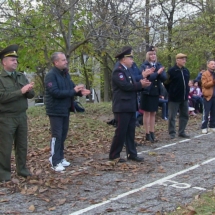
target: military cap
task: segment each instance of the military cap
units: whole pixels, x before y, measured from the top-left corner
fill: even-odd
[[[7,47],[0,52],[0,58],[1,60],[6,57],[14,57],[18,58],[17,52],[18,50],[18,45],[14,45],[16,44],[12,45],[11,45]]]
[[[115,58],[121,59],[125,57],[132,57],[133,59],[133,54],[132,47],[130,46],[125,46],[121,49],[120,53],[115,56]]]
[[[157,51],[156,50],[154,46],[149,46],[149,49],[148,47],[147,52],[153,51]]]
[[[187,58],[187,55],[183,54],[184,53],[180,53],[178,54],[177,54],[175,58],[177,59],[186,58]]]

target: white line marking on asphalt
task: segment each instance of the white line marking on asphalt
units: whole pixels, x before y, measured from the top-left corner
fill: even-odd
[[[178,142],[181,143],[186,142],[192,139],[185,139]]]
[[[151,151],[155,151],[161,149],[169,147],[177,144],[179,142],[175,142],[177,143],[168,144],[161,147],[156,148],[151,150],[142,151],[137,153],[138,154],[146,153]]]
[[[205,188],[197,187],[191,187],[198,190],[202,190],[205,191],[206,189]]]
[[[205,188],[199,187],[192,187],[191,184],[178,182],[176,181],[171,180],[167,180],[163,182],[159,185],[161,185],[166,187],[168,186],[175,187],[173,188],[186,189],[191,188],[201,190],[206,190]],[[169,182],[173,184],[167,184],[164,182]]]
[[[198,138],[203,136],[206,135],[211,134],[209,133],[205,134],[203,134],[192,137],[194,138]]]
[[[125,193],[123,193],[115,197],[111,198],[110,199],[105,201],[88,207],[72,213],[68,215],[78,215],[86,212],[99,207],[106,204],[111,203],[111,202],[122,198],[134,193],[141,191],[142,189],[151,187],[158,184],[161,184],[167,180],[169,180],[175,177],[190,171],[195,169],[201,166],[209,163],[213,161],[215,161],[215,158],[211,158],[211,159],[205,161],[199,164],[197,164],[187,169],[185,169],[176,173],[173,174],[160,179],[145,185],[139,188],[135,189],[132,190]]]
[[[147,153],[153,151],[159,150],[165,148],[173,146],[179,143],[187,142],[188,141],[192,139],[186,139],[184,140],[183,140],[170,144],[165,145],[151,150],[141,151],[136,154],[138,154]],[[212,133],[206,133],[208,134],[203,134],[195,136],[192,138],[196,138],[211,134]]]

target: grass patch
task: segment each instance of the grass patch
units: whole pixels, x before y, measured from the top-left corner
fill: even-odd
[[[194,201],[188,206],[179,206],[174,212],[167,214],[170,215],[191,215],[195,214],[204,215],[215,215],[215,195],[213,191],[212,191],[205,193],[200,196],[196,196]]]

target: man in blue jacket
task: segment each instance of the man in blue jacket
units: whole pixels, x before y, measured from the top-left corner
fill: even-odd
[[[65,54],[61,52],[56,52],[51,56],[51,60],[54,66],[45,77],[45,98],[46,112],[49,117],[50,121],[52,137],[51,142],[51,156],[49,159],[55,171],[62,171],[66,168],[63,168],[71,164],[64,158],[64,142],[66,138],[68,130],[69,124],[69,118],[71,109],[74,111],[73,101],[75,96],[89,95],[90,91],[85,89],[83,85],[79,85],[75,86],[75,85],[72,81],[68,72],[67,65],[67,60]]]
[[[168,77],[167,81],[165,82],[165,86],[167,90],[169,99],[168,107],[169,115],[168,128],[169,134],[171,139],[174,139],[176,134],[175,127],[175,120],[178,110],[179,112],[179,128],[178,133],[179,137],[188,138],[190,137],[185,133],[185,129],[189,118],[188,109],[188,103],[189,85],[188,85],[190,77],[190,73],[188,69],[185,66],[187,58],[187,55],[180,53],[176,55],[176,63],[173,67],[169,69],[167,73]]]

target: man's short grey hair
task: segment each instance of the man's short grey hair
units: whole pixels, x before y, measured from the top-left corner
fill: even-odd
[[[51,61],[54,65],[54,62],[58,60],[59,58],[59,54],[65,54],[62,52],[54,52],[51,57]]]
[[[207,66],[211,61],[215,61],[214,59],[210,59],[207,61]]]

